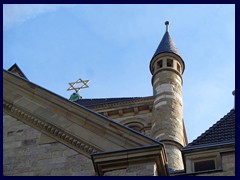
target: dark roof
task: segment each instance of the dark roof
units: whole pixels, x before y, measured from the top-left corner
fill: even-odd
[[[19,75],[21,77],[27,80],[28,80],[28,79],[19,67],[16,63],[15,64],[11,66],[8,70],[9,71]]]
[[[173,53],[181,57],[181,56],[177,48],[176,47],[176,46],[168,31],[166,31],[156,51],[153,56],[154,57],[159,54],[162,53],[166,52]]]
[[[186,147],[183,149],[199,146],[225,143],[228,142],[235,142],[235,109],[232,109],[231,111],[218,121],[215,124],[202,134],[195,140]]]
[[[141,99],[144,97],[127,97],[123,98],[105,98],[89,99],[80,99],[74,102],[76,103],[87,107],[90,106],[100,105],[105,104],[118,103],[120,102],[134,100]]]

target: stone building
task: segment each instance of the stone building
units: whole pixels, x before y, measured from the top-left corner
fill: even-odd
[[[126,98],[85,99],[76,94],[68,100],[41,87],[29,81],[19,67],[15,64],[7,70],[3,70],[3,175],[8,176],[58,176],[62,175],[71,176],[116,176],[176,176],[235,175],[235,112],[234,108],[194,141],[188,144],[183,118],[182,107],[182,87],[183,83],[182,76],[185,68],[185,64],[168,31],[169,22],[166,22],[166,31],[159,45],[150,62],[150,70],[152,74],[152,83],[154,95],[146,97]]]

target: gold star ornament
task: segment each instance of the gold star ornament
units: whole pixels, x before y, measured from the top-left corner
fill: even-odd
[[[85,80],[79,79],[75,82],[69,83],[70,87],[66,90],[68,91],[71,90],[75,90],[76,92],[76,93],[80,90],[84,88],[88,88],[90,87],[86,84],[91,80]],[[80,84],[82,83],[82,86],[78,87],[74,87],[75,85]]]

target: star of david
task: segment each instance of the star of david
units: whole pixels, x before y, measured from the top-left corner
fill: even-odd
[[[79,79],[75,82],[69,83],[70,87],[66,90],[68,91],[71,90],[75,90],[76,92],[76,93],[81,89],[90,87],[86,84],[91,80],[85,80]],[[73,87],[77,84],[81,84],[79,83],[83,83],[83,85],[79,87]]]

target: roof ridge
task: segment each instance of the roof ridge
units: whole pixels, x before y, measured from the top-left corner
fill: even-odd
[[[108,98],[85,98],[80,100],[85,100],[83,99],[87,100],[91,100],[96,99],[96,100],[103,99],[131,99],[142,98],[144,97],[115,97],[111,98],[112,97]]]
[[[92,106],[108,104],[118,103],[126,101],[133,101],[145,99],[147,98],[148,99],[154,96],[147,96],[145,97],[128,97],[112,98],[101,98],[85,99],[80,99],[76,101],[75,102],[84,106]]]

